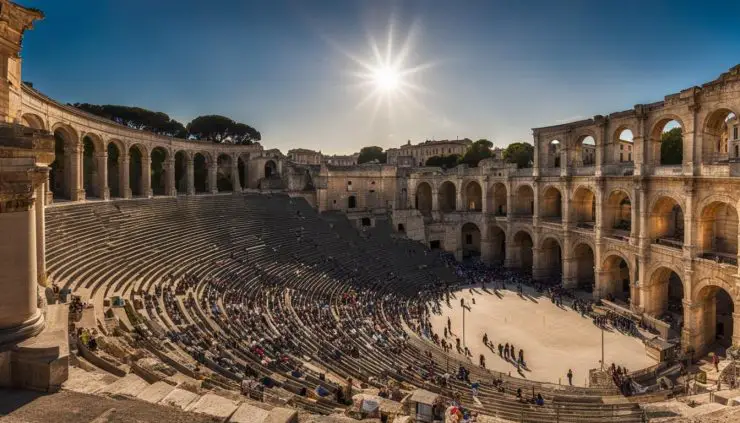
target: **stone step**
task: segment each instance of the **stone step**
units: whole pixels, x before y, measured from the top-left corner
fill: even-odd
[[[99,393],[115,397],[135,398],[144,390],[149,387],[149,383],[140,377],[132,373],[130,373],[100,390]]]
[[[75,366],[69,366],[69,379],[62,385],[63,389],[76,392],[90,394],[95,393],[117,381],[117,377],[108,373],[96,371],[87,371]]]

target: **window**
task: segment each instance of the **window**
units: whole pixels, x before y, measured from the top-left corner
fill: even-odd
[[[620,153],[620,162],[623,162],[623,153]]]
[[[739,129],[736,125],[733,129],[733,135],[734,135],[733,139],[737,140],[738,138]]]
[[[628,161],[632,161],[631,154],[632,153],[628,153]]]
[[[403,224],[398,224],[398,231],[403,233],[404,231],[405,233],[405,228]]]
[[[472,245],[472,234],[466,234],[466,244],[470,245],[471,243]]]
[[[348,199],[348,208],[350,208],[351,209],[356,208],[356,200],[355,196],[350,196]]]
[[[620,150],[624,150],[624,145],[620,145]]]

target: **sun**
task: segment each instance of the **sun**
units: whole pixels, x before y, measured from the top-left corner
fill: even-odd
[[[377,88],[383,91],[389,92],[398,89],[402,82],[401,79],[401,75],[399,71],[388,66],[382,66],[373,70],[372,74],[373,80]]]

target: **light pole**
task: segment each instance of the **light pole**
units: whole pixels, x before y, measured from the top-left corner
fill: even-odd
[[[602,372],[604,369],[604,362],[605,358],[604,349],[604,329],[602,325],[601,330],[601,368]]]
[[[461,298],[462,318],[462,331],[463,345],[464,349],[466,347],[465,328],[465,314],[466,308],[464,300],[464,298]]]

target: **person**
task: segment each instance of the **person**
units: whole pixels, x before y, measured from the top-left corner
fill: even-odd
[[[521,401],[522,399],[522,392],[521,388],[517,388],[517,395],[516,393],[517,400]]]
[[[499,343],[498,346],[498,350],[500,358],[502,355],[503,357],[503,345]]]
[[[504,347],[504,358],[508,359],[509,353],[509,345],[507,342]]]
[[[485,361],[485,356],[482,354],[481,353],[479,358],[480,366],[484,368],[486,368]]]
[[[539,393],[538,393],[536,398],[535,403],[537,406],[543,406],[544,404],[544,400],[541,394]]]
[[[451,334],[451,320],[449,316],[448,315],[447,321],[447,325],[448,329],[450,332]]]
[[[569,369],[567,375],[568,381],[569,379],[569,384],[572,385],[572,381],[573,375],[572,369]]]
[[[488,346],[488,337],[487,333],[484,333],[483,340],[484,346]]]
[[[719,362],[719,358],[717,354],[715,353],[712,358],[712,362],[715,368],[715,371],[719,372],[718,366]]]

